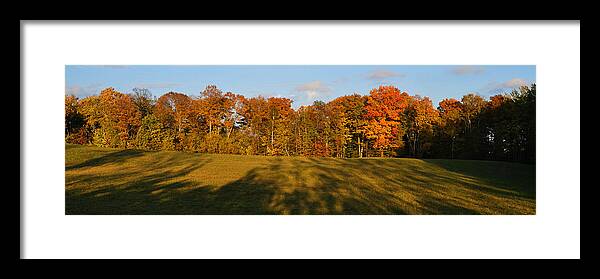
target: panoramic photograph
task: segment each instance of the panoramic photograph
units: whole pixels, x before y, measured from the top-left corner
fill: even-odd
[[[536,65],[65,65],[65,215],[536,215]]]

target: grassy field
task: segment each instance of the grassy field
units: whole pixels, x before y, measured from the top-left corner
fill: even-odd
[[[67,144],[66,149],[66,214],[330,214],[535,214],[535,166],[513,163],[483,161],[398,159],[384,159],[376,158],[350,159],[217,155],[176,152],[151,152],[93,147]]]

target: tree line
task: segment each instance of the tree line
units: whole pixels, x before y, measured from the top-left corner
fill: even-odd
[[[66,94],[65,138],[67,143],[90,144],[105,147],[134,148],[148,150],[175,150],[208,153],[283,156],[315,156],[345,158],[378,157],[452,158],[535,162],[535,97],[536,85],[532,84],[510,92],[496,95],[487,99],[475,94],[466,94],[459,100],[450,98],[442,100],[436,109],[428,97],[408,94],[393,86],[382,86],[372,89],[368,95],[353,94],[339,97],[327,103],[321,101],[293,110],[291,99],[276,97],[248,97],[230,92],[223,92],[214,85],[207,86],[197,97],[175,92],[169,92],[156,99],[147,89],[134,88],[130,93],[122,93],[108,87],[96,95],[80,98]]]

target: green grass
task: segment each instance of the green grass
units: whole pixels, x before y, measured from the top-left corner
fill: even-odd
[[[387,159],[375,158],[353,159],[249,156],[186,153],[181,152],[125,150],[73,145],[66,145],[66,214],[330,214],[535,214],[535,165],[500,162],[452,160]]]

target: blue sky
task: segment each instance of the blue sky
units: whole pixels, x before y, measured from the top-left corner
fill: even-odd
[[[484,97],[508,91],[521,85],[534,83],[536,79],[535,66],[531,65],[334,65],[218,65],[212,66],[168,65],[66,65],[66,93],[82,97],[98,94],[105,87],[113,87],[120,92],[129,93],[134,87],[148,88],[155,97],[171,91],[184,93],[190,96],[197,96],[208,84],[214,84],[224,92],[232,92],[249,97],[260,95],[267,97],[271,96],[286,97],[294,100],[293,107],[310,104],[315,100],[329,101],[339,96],[355,93],[366,95],[371,89],[381,85],[393,85],[410,94],[430,97],[437,108],[437,103],[445,98],[458,98],[468,93],[476,93]]]

